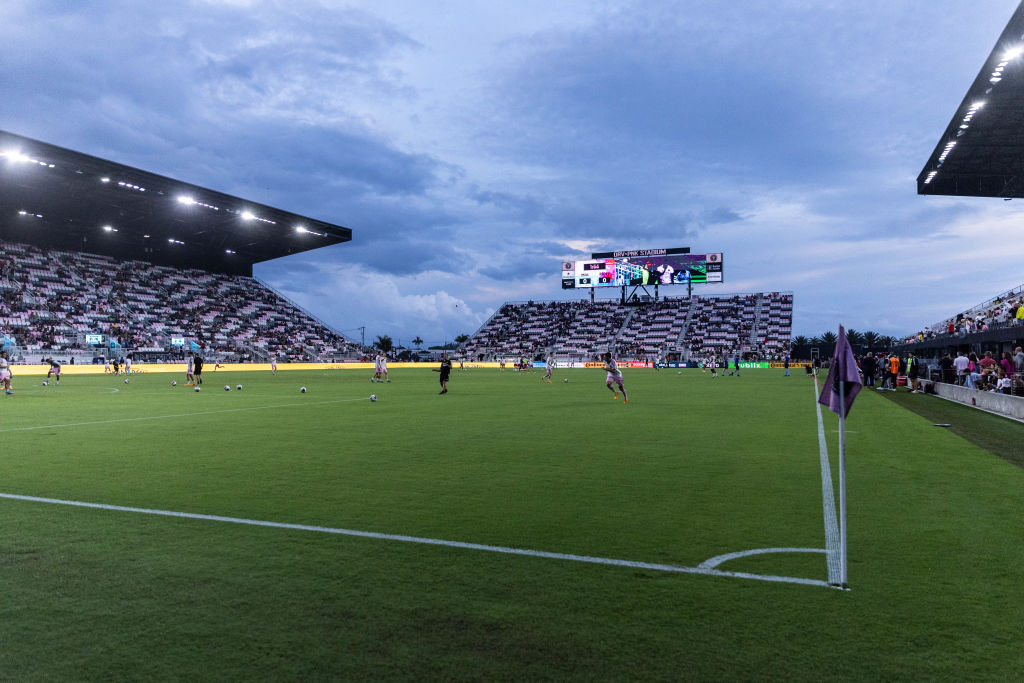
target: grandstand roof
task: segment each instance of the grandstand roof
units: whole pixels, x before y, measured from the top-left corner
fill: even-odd
[[[199,268],[215,272],[252,275],[252,264],[351,240],[351,229],[342,227],[0,130],[0,240],[33,244],[44,248],[105,254],[121,259],[138,259],[162,265]]]
[[[1024,197],[1024,3],[1020,3],[978,75],[961,103],[917,179],[918,194],[1015,198]]]

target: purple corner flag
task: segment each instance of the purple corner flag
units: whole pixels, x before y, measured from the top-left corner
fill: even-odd
[[[818,402],[827,407],[835,414],[840,415],[840,379],[844,384],[843,389],[845,394],[844,401],[845,412],[840,416],[844,418],[848,415],[856,396],[862,388],[859,372],[853,353],[846,336],[844,328],[840,325],[835,353],[821,394]]]

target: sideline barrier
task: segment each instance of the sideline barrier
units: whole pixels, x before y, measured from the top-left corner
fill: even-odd
[[[341,363],[278,363],[278,371],[315,370],[360,370],[373,372],[376,366],[371,362],[345,362]],[[204,364],[203,375],[208,377],[217,372],[271,372],[270,363],[244,363],[240,364],[223,364],[216,371],[213,365]],[[176,373],[184,375],[187,364],[155,364],[133,363],[132,374]],[[92,364],[72,365],[61,365],[61,375],[104,375],[104,366]],[[49,368],[49,364],[37,364],[25,365],[11,364],[12,376],[45,376]],[[440,366],[438,361],[426,362],[388,362],[389,371],[399,369],[434,368]],[[558,361],[554,364],[556,369],[604,368],[602,362]],[[741,363],[741,369],[783,369],[783,363],[752,362]],[[463,369],[500,369],[500,362],[465,362]],[[623,361],[618,364],[622,369],[653,369],[652,363]],[[698,363],[667,363],[661,367],[675,369],[699,368]],[[810,362],[790,362],[790,369],[810,367]],[[547,365],[542,362],[533,362],[533,368],[543,370]],[[453,365],[453,371],[460,370],[457,361]],[[513,364],[507,363],[506,370],[513,370]]]
[[[375,367],[373,362],[356,362],[352,363],[278,363],[278,372],[301,370],[361,370],[373,372]],[[271,372],[270,363],[244,363],[242,364],[223,364],[215,370],[213,364],[204,364],[203,377],[210,377],[218,372]],[[187,367],[185,363],[171,364],[155,364],[133,363],[131,374],[177,373],[184,375]],[[104,375],[104,366],[92,364],[72,365],[61,365],[61,375]],[[46,375],[50,366],[46,364],[37,364],[25,365],[11,364],[12,377]],[[388,362],[388,369],[435,368],[439,366],[439,362]],[[464,364],[466,369],[487,368],[500,368],[498,363],[473,362]],[[452,369],[458,371],[457,363]]]
[[[936,382],[934,386],[938,396],[966,405],[1020,420],[1024,420],[1024,397],[976,390],[956,385]]]

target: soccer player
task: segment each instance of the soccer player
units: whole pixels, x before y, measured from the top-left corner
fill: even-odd
[[[382,382],[381,377],[382,373],[381,366],[381,356],[382,354],[378,352],[374,357],[374,369],[375,371],[373,377],[371,378],[371,382]]]
[[[549,355],[546,360],[546,372],[542,380],[548,383],[551,383],[552,379],[551,380],[554,362],[553,356]]]
[[[445,352],[442,357],[440,368],[435,368],[434,371],[440,373],[440,380],[441,390],[439,394],[447,394],[447,383],[449,379],[452,367],[452,364],[447,354]]]
[[[380,372],[384,382],[390,383],[390,379],[388,374],[387,363],[387,357],[385,353],[381,352],[379,356],[379,364]]]
[[[790,376],[790,357],[787,353],[783,358],[783,363],[785,371],[784,376]]]
[[[505,370],[506,362],[504,358],[501,358],[499,362],[499,368],[500,372],[504,372]]]
[[[194,367],[194,352],[190,351],[187,357],[186,382],[185,386],[192,386],[195,380]]]
[[[49,362],[50,367],[47,374],[47,381],[49,381],[51,375],[55,376],[55,384],[59,386],[60,380],[60,371],[62,366],[51,358],[45,362]]]
[[[106,358],[104,360],[104,373],[108,375],[111,371],[110,359]]]
[[[4,388],[5,394],[8,395],[14,394],[11,388],[11,374],[7,351],[0,351],[0,383]]]
[[[618,391],[622,391],[624,403],[628,403],[628,397],[624,387],[622,374],[616,363],[612,358],[610,352],[605,352],[603,356],[604,364],[604,369],[607,373],[606,380],[606,385],[609,390],[613,392],[613,400],[618,400]]]
[[[131,374],[132,356],[126,356],[125,361],[125,374],[129,375]]]
[[[272,356],[270,360],[271,369],[272,375],[276,375],[277,367],[277,361],[276,356]]]
[[[194,369],[193,374],[195,383],[198,387],[202,382],[201,375],[204,360],[198,354],[194,354]]]

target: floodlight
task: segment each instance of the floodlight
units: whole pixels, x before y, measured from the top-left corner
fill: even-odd
[[[225,253],[230,254],[234,254],[237,253],[233,250],[229,249],[225,249]]]
[[[1004,54],[1002,59],[1007,62],[1017,58],[1022,54],[1024,54],[1024,46],[1017,46],[1007,50]]]
[[[104,177],[100,178],[100,181],[104,183],[108,183],[110,180],[110,178],[108,177]]]
[[[102,229],[106,232],[112,232],[116,231],[112,226],[108,225],[104,225]]]
[[[191,205],[196,203],[192,197],[183,195],[179,195],[176,200],[182,204]]]
[[[242,211],[240,215],[242,219],[247,220],[252,220],[256,218],[256,216],[250,212],[248,211]]]
[[[304,227],[302,226],[295,226],[295,231],[299,233],[305,233],[309,231]]]

